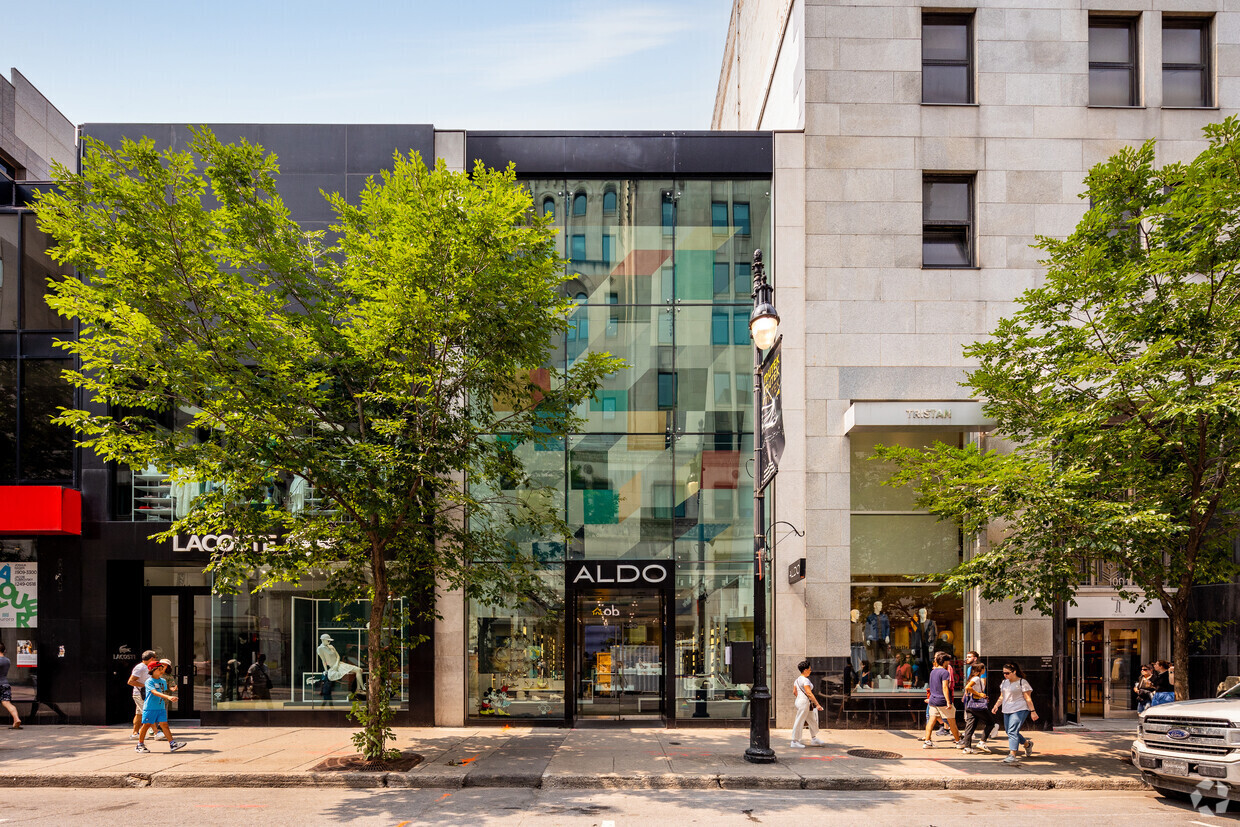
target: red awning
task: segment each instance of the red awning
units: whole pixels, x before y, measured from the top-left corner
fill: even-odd
[[[23,535],[81,535],[81,492],[75,489],[52,486],[0,486],[0,535],[6,536]]]

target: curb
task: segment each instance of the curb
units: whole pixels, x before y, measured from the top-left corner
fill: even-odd
[[[754,774],[554,774],[537,777],[531,774],[489,775],[479,783],[460,773],[343,772],[261,773],[196,773],[167,771],[152,773],[99,773],[87,775],[51,774],[0,775],[0,788],[191,788],[338,788],[361,789],[398,788],[433,788],[456,789],[471,787],[577,790],[634,790],[753,789],[851,791],[982,790],[1083,790],[1138,791],[1151,789],[1143,779],[1117,776],[1051,778],[1027,775],[956,778],[906,777],[813,776]]]

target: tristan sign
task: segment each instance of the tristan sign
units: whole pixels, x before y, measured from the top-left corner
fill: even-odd
[[[570,585],[579,587],[590,586],[620,586],[624,587],[651,586],[666,587],[672,584],[672,563],[668,561],[634,561],[606,560],[604,561],[571,561],[567,564],[566,575]]]

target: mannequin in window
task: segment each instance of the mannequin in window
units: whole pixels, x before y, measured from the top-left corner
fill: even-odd
[[[882,601],[874,601],[872,612],[866,617],[864,629],[865,644],[873,671],[883,677],[889,677],[890,645],[890,622],[888,616],[883,609]]]
[[[864,628],[861,622],[861,614],[859,609],[850,609],[851,647],[851,666],[854,671],[859,670],[862,660],[866,658],[866,651],[864,641]]]
[[[366,690],[360,668],[341,659],[335,647],[331,645],[333,640],[329,635],[324,634],[320,636],[320,644],[315,651],[324,666],[323,681],[334,683],[343,680],[349,675],[353,675],[356,682],[355,691],[360,692]],[[329,699],[329,690],[324,690],[325,701]]]
[[[932,653],[932,648],[937,638],[937,623],[928,616],[927,608],[923,607],[918,609],[918,632],[913,641],[913,652],[919,663],[919,678],[924,681],[928,677],[930,670],[930,660]]]

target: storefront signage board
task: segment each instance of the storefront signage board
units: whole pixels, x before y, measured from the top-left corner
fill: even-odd
[[[566,572],[567,582],[574,587],[588,587],[592,586],[669,587],[672,583],[672,563],[668,561],[638,561],[604,560],[602,561],[571,561],[567,563]]]

